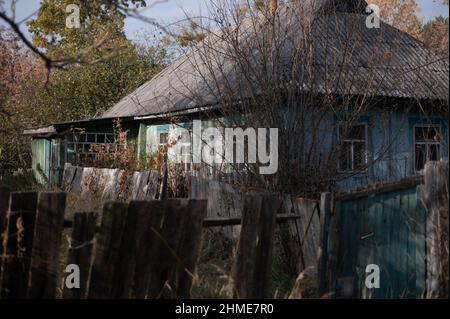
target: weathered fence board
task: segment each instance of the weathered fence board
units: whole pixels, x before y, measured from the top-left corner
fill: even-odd
[[[32,251],[32,258],[30,268],[27,297],[33,299],[50,299],[55,298],[58,273],[58,263],[63,229],[66,195],[65,193],[58,193],[40,193],[38,197],[38,201]]]
[[[185,220],[182,230],[183,231],[180,244],[178,248],[178,256],[179,260],[176,277],[176,298],[190,298],[190,291],[197,262],[198,254],[200,248],[202,233],[202,224],[207,212],[207,200],[189,200],[188,209],[189,214]]]
[[[73,228],[66,264],[60,265],[59,254],[62,249],[61,240],[64,225],[65,193],[18,193],[11,195],[11,208],[8,214],[8,225],[7,258],[3,258],[5,271],[0,278],[2,285],[2,297],[15,298],[56,298],[58,272],[61,267],[74,264],[79,267],[80,285],[78,289],[63,288],[62,297],[67,299],[94,298],[189,298],[192,284],[196,274],[196,265],[201,245],[202,229],[217,222],[206,219],[208,206],[207,200],[197,199],[172,199],[161,201],[132,201],[128,204],[117,202],[105,202],[100,225],[96,226],[96,213],[76,213],[70,224]],[[299,209],[304,206],[303,200],[294,200],[295,205],[300,205],[288,214],[282,214],[281,204],[282,200],[273,195],[253,192],[246,196],[242,218],[229,217],[219,221],[222,225],[242,224],[236,257],[230,283],[230,296],[242,298],[268,298],[270,291],[275,229],[277,221],[288,222],[299,219],[301,245],[308,241],[307,235],[313,227],[316,211]],[[34,195],[34,201],[27,200]],[[20,245],[26,243],[26,250]],[[64,284],[68,278],[64,276]]]
[[[197,199],[208,199],[207,217],[212,218],[241,218],[243,206],[243,194],[232,187],[232,185],[217,181],[192,177],[191,182],[191,189],[190,198]],[[238,224],[234,226],[219,226],[213,230],[221,233],[236,242],[238,240],[241,226]]]
[[[134,284],[134,279],[139,280],[139,278],[135,278],[135,273],[136,265],[138,261],[139,251],[146,249],[146,245],[141,246],[141,239],[147,230],[147,226],[150,222],[151,214],[149,203],[133,201],[129,204],[127,216],[121,241],[116,272],[120,274],[115,286],[111,292],[113,298],[122,298],[127,299],[131,297],[132,291]]]
[[[158,240],[155,230],[160,227],[165,211],[166,201],[153,200],[145,204],[148,210],[149,220],[145,226],[145,231],[139,242],[139,247],[141,247],[138,252],[137,261],[135,269],[134,286],[132,293],[132,298],[144,299],[147,295],[147,289],[151,275],[152,263],[159,261],[154,258],[154,253],[156,250],[156,245],[152,244]]]
[[[424,172],[425,178],[425,185],[421,187],[421,197],[427,209],[426,229],[427,235],[427,289],[427,297],[432,298],[448,298],[449,284],[449,188],[448,179],[449,175],[448,160],[441,162],[431,162],[426,164]]]
[[[70,241],[70,246],[68,252],[67,265],[73,264],[79,266],[80,283],[80,287],[69,289],[65,284],[62,298],[67,299],[81,299],[86,297],[93,249],[97,217],[97,213],[76,213],[74,216],[74,220],[72,233]]]
[[[124,203],[106,202],[104,206],[100,230],[96,241],[94,257],[91,273],[88,295],[89,298],[107,298],[111,296],[111,291],[115,290],[117,279],[120,275],[117,271],[117,265],[119,256],[121,240],[125,226],[128,205]]]
[[[275,231],[275,243],[274,258],[289,272],[297,274],[308,267],[313,267],[317,270],[317,255],[320,244],[320,216],[317,206],[317,201],[294,197],[288,195],[283,198],[283,209],[277,218],[278,226]],[[244,193],[227,183],[214,180],[193,177],[191,184],[191,198],[208,199],[207,218],[204,222],[205,227],[214,227],[213,230],[220,233],[235,242],[239,239],[241,228],[241,219],[243,208],[243,199]]]
[[[176,289],[174,277],[179,258],[177,254],[182,232],[182,227],[188,211],[188,200],[168,199],[166,205],[166,210],[160,228],[154,230],[157,238],[153,245],[158,245],[154,251],[153,257],[157,262],[152,263],[151,274],[147,294],[147,298],[159,298],[163,297],[174,296]]]
[[[5,251],[4,251],[1,259],[0,294],[1,298],[22,299],[27,297],[27,289],[32,251],[38,194],[34,192],[18,192],[11,193],[9,210],[7,214],[7,223],[4,242]]]
[[[245,195],[244,202],[243,217],[241,235],[239,239],[235,262],[233,266],[228,295],[231,297],[245,299],[252,298],[269,298],[272,259],[273,239],[276,221],[276,215],[280,208],[281,202],[275,198],[264,195]]]
[[[122,175],[125,171],[118,169],[113,169],[86,167],[80,167],[68,165],[64,168],[63,183],[63,187],[71,192],[79,194],[86,199],[94,194],[103,200],[116,200],[121,193],[121,187],[123,187]],[[141,172],[132,172],[129,182],[130,186],[130,200],[150,200],[155,198],[159,184],[158,181],[159,175],[158,171],[143,171]]]
[[[3,237],[7,224],[7,212],[9,207],[9,203],[10,191],[7,187],[0,186],[0,257],[3,253],[3,242],[4,238]],[[0,261],[0,265],[1,267],[1,263]],[[0,271],[1,273],[1,268]]]
[[[320,210],[321,217],[320,222],[320,243],[318,257],[318,271],[319,275],[318,280],[319,281],[318,286],[319,292],[325,292],[330,282],[329,273],[326,268],[332,268],[332,265],[327,265],[328,262],[331,262],[329,252],[329,238],[330,236],[329,231],[333,231],[331,227],[330,222],[332,211],[332,193],[321,193]]]
[[[288,219],[279,219],[279,229],[277,229],[277,233],[281,239],[281,249],[286,260],[284,262],[289,268],[291,272],[297,274],[309,267],[313,267],[317,271],[318,252],[320,245],[320,211],[318,201],[287,196],[283,200],[282,206],[283,216],[296,216],[296,218]]]

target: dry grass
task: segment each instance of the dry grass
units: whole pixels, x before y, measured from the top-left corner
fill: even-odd
[[[220,233],[209,230],[205,230],[203,234],[203,242],[197,266],[197,273],[193,284],[191,298],[210,299],[227,298],[227,291],[233,260],[235,244]],[[272,287],[271,296],[282,299],[288,297],[294,285],[296,277],[284,271],[285,267],[275,262],[272,269]]]

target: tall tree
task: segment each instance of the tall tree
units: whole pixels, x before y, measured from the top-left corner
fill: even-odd
[[[28,94],[25,101],[29,109],[35,110],[34,121],[36,125],[40,125],[51,122],[62,122],[89,118],[99,114],[157,74],[168,62],[168,57],[163,45],[155,46],[147,49],[137,48],[132,44],[130,48],[126,53],[101,63],[81,65],[72,65],[63,70],[54,70],[48,83],[38,86]]]
[[[379,6],[380,10],[380,18],[385,22],[417,38],[421,37],[420,36],[420,32],[422,23],[422,19],[416,14],[419,12],[420,8],[416,0],[372,0],[369,2]]]
[[[41,5],[36,18],[27,23],[29,30],[32,34],[33,38],[33,43],[35,46],[45,50],[48,55],[54,59],[66,58],[69,56],[90,61],[103,57],[108,57],[118,53],[127,45],[125,36],[123,31],[125,15],[121,9],[133,5],[137,7],[146,5],[145,0],[42,0]],[[80,28],[68,28],[65,21],[73,14],[79,13]],[[74,5],[79,9],[79,12],[72,11],[67,12],[69,7]]]
[[[13,168],[26,164],[29,159],[26,142],[22,135],[22,130],[27,124],[27,120],[30,115],[21,111],[22,95],[31,89],[33,83],[41,83],[45,82],[45,69],[43,66],[42,61],[38,60],[26,50],[21,47],[20,41],[14,33],[5,31],[0,29],[0,169]]]
[[[430,48],[441,54],[448,56],[449,52],[449,18],[441,15],[428,22],[424,25],[422,30],[421,37],[422,41]],[[443,0],[442,4],[449,6],[449,0]]]
[[[421,38],[426,45],[437,52],[444,55],[448,55],[449,51],[449,18],[447,17],[439,16],[425,24],[422,30]]]

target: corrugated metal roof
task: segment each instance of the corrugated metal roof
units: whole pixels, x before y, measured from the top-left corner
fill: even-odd
[[[319,93],[352,94],[407,98],[448,100],[449,78],[448,57],[443,57],[426,48],[422,43],[409,35],[382,22],[379,29],[366,27],[366,15],[362,13],[360,5],[353,13],[343,12],[324,13],[323,11],[315,11],[313,22],[311,26],[313,78],[305,79],[304,72],[298,76],[298,87],[304,90],[314,90]],[[220,32],[208,37],[191,52],[173,64],[101,115],[102,118],[141,116],[166,113],[217,104],[222,91],[231,92],[236,100],[247,96],[242,81],[242,70],[245,66],[239,66],[228,56],[236,52],[230,52],[229,43],[220,39],[224,35]],[[283,37],[290,38],[292,42],[299,41],[303,22],[298,20],[298,15],[291,6],[280,10],[280,25],[277,31]],[[240,28],[242,45],[258,45],[258,35],[250,19]],[[296,44],[285,41],[282,54],[286,70],[290,70],[292,61],[299,58],[294,56]],[[258,61],[258,50],[254,49],[254,62]],[[343,11],[350,11],[345,5]]]

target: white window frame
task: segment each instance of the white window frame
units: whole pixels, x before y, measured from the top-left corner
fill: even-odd
[[[69,163],[68,159],[69,155],[69,149],[68,145],[73,143],[74,147],[73,152],[75,156],[75,161],[77,162],[79,161],[78,154],[80,154],[77,149],[81,148],[84,149],[85,145],[110,145],[115,143],[116,137],[114,133],[106,133],[88,132],[82,133],[78,132],[74,132],[65,135],[66,150],[65,151],[65,163]],[[95,142],[87,142],[87,135],[95,135]],[[91,156],[96,158],[96,152],[82,152],[87,156]],[[86,135],[86,140],[82,142],[79,141],[79,135]],[[103,136],[104,140],[103,142],[98,142],[98,136]],[[74,136],[73,141],[69,141],[68,138],[69,134]],[[110,139],[112,136],[112,142],[107,142],[107,135]],[[78,137],[78,141],[77,138],[75,138]]]
[[[341,162],[341,158],[338,159],[338,172],[343,174],[354,173],[362,173],[367,172],[368,166],[367,168],[368,160],[368,124],[363,122],[359,122],[351,125],[352,126],[364,126],[365,138],[364,140],[360,139],[350,139],[348,138],[341,140],[340,131],[340,126],[344,126],[349,124],[341,121],[337,126],[337,132],[338,142],[343,144],[346,143],[352,143],[351,150],[351,170],[345,170],[340,168]],[[367,166],[362,169],[355,169],[354,158],[354,148],[353,143],[359,143],[364,142],[365,146],[365,156],[364,161]]]
[[[415,124],[413,127],[413,151],[412,149],[413,155],[413,169],[415,173],[419,173],[422,169],[421,170],[417,170],[416,165],[416,146],[417,144],[424,145],[437,145],[438,147],[439,153],[439,157],[442,158],[442,128],[440,124]],[[440,138],[440,142],[417,142],[416,137],[416,129],[418,128],[435,128],[438,130]],[[426,159],[424,163],[424,166],[428,161],[428,149],[427,147],[425,148],[426,152]]]

